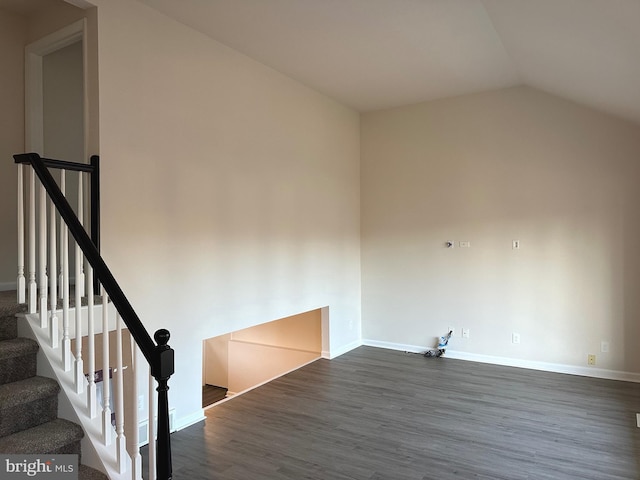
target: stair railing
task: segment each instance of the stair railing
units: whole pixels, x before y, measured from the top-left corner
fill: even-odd
[[[137,348],[132,347],[131,368],[138,368],[137,349],[142,353],[149,366],[150,374],[149,395],[149,479],[168,480],[172,478],[168,392],[168,380],[174,372],[174,351],[168,344],[170,336],[168,329],[157,330],[152,339],[101,256],[99,250],[100,223],[99,192],[99,158],[95,156],[86,164],[42,158],[36,153],[14,154],[15,162],[18,166],[18,265],[17,294],[19,303],[28,303],[28,313],[39,313],[40,327],[48,330],[52,349],[62,349],[61,360],[65,371],[70,372],[73,363],[76,394],[81,395],[87,388],[87,416],[96,418],[97,403],[95,379],[95,344],[94,293],[102,292],[102,342],[103,352],[102,439],[105,445],[111,445],[112,433],[112,408],[116,414],[116,461],[119,474],[127,470],[126,440],[124,436],[122,324],[126,325]],[[75,334],[76,342],[75,355],[71,354],[70,328],[68,231],[75,240]],[[110,400],[109,333],[110,329],[109,300],[115,307],[117,366],[113,374],[117,395],[112,406]],[[133,442],[136,446],[134,454],[130,455],[132,478],[141,479],[141,462],[138,446],[137,399],[134,397],[133,420]],[[73,209],[66,197],[66,171],[78,171],[78,215]],[[83,172],[90,175],[90,236],[83,225]],[[88,375],[85,379],[82,346],[83,327],[82,297],[87,296]],[[28,228],[28,280],[25,276],[24,248],[25,244],[25,192],[28,200],[27,212]],[[157,429],[153,427],[155,406],[153,395],[154,379],[157,384]],[[63,323],[59,339],[58,311],[58,297],[62,300]],[[61,169],[60,187],[50,172],[50,168]],[[83,258],[87,261],[87,286],[84,292]],[[23,166],[30,165],[29,178],[25,183]],[[49,226],[47,231],[47,195],[50,203]],[[39,181],[39,200],[36,205],[36,175]],[[36,241],[36,212],[38,216],[38,241]],[[60,232],[56,230],[57,216],[60,216]],[[137,385],[134,375],[134,395],[137,397]],[[57,257],[58,250],[60,254],[59,277]],[[47,241],[49,245],[49,257],[47,260]],[[36,243],[39,247],[36,263]]]

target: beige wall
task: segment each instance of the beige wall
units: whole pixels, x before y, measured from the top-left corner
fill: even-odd
[[[0,290],[7,290],[15,287],[17,263],[16,197],[17,193],[16,181],[17,175],[12,155],[24,151],[24,47],[26,35],[26,20],[19,16],[0,10],[0,62],[2,69],[0,76],[0,235]]]
[[[450,326],[470,329],[470,339],[453,338],[451,348],[462,352],[586,367],[587,353],[596,353],[599,367],[628,372],[640,372],[640,352],[635,344],[640,332],[640,252],[636,245],[639,233],[640,127],[529,88],[522,87],[450,99],[362,115],[362,230],[363,338],[396,344],[428,346]],[[471,248],[445,249],[446,240],[471,241]],[[521,333],[521,345],[511,344],[511,332]],[[610,341],[610,353],[600,353],[600,341]],[[512,250],[513,239],[521,240],[521,250]]]
[[[322,352],[320,310],[318,309],[249,328],[233,332],[231,336],[233,340],[267,345],[313,352],[318,354]]]
[[[204,341],[204,372],[203,383],[225,387],[232,393],[238,393],[256,386],[306,364],[320,357],[322,350],[322,313],[321,308],[311,311],[258,325],[213,338]]]
[[[177,411],[178,422],[201,409],[202,343],[204,339],[327,305],[331,308],[328,349],[335,353],[359,341],[360,303],[359,202],[359,114],[278,73],[132,0],[97,0],[100,71],[100,148],[102,160],[103,253],[150,332],[167,325],[173,334],[170,343],[176,350],[176,373],[171,381],[171,400]]]
[[[203,343],[204,350],[203,367],[203,385],[207,384],[210,385],[228,387],[229,381],[229,343],[231,339],[231,334],[227,334],[207,339]]]
[[[237,394],[260,385],[285,374],[319,358],[321,354],[311,352],[279,348],[267,345],[230,341],[229,346],[229,377],[228,389],[231,394]]]
[[[27,43],[31,43],[45,36],[63,28],[89,15],[90,10],[84,10],[69,4],[62,0],[51,0],[50,4],[45,8],[40,9],[34,12],[28,17],[27,38]]]

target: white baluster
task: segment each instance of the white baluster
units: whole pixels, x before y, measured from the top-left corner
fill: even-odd
[[[29,179],[29,240],[28,244],[29,264],[29,270],[28,299],[29,303],[28,308],[29,313],[36,313],[37,303],[36,267],[36,218],[35,185],[35,173],[33,169],[31,169]]]
[[[58,348],[59,344],[59,336],[57,310],[57,246],[56,239],[57,241],[56,223],[57,219],[55,206],[51,200],[50,205],[50,233],[49,237],[50,247],[50,290],[49,294],[51,311],[49,324],[50,328],[50,340],[52,349]]]
[[[88,346],[87,350],[88,362],[88,372],[89,376],[88,385],[88,393],[87,398],[88,412],[91,419],[96,417],[97,404],[95,378],[95,340],[94,317],[94,288],[93,281],[90,281],[87,287],[88,291],[87,295],[88,299]],[[87,272],[90,279],[93,279],[93,271],[91,266],[87,264]]]
[[[61,220],[62,242],[62,247],[61,251],[62,257],[62,284],[63,322],[63,330],[62,353],[63,363],[65,371],[71,371],[71,344],[69,334],[69,269],[68,234],[68,228]]]
[[[148,446],[148,458],[149,474],[148,476],[149,480],[156,480],[156,426],[155,419],[157,415],[156,400],[156,382],[154,377],[150,373],[150,368],[149,370],[149,389],[148,428],[149,429],[148,436],[149,441]]]
[[[24,273],[25,266],[24,243],[24,227],[24,167],[22,164],[18,164],[18,183],[17,187],[18,203],[17,207],[18,237],[18,257],[17,290],[17,302],[23,305],[26,301],[26,285]]]
[[[65,230],[62,224],[63,222],[61,218],[60,239],[60,257],[61,263],[60,268],[58,286],[59,284],[59,298],[63,300],[64,292],[64,287],[63,287],[65,280],[62,261],[64,257],[63,248],[68,248],[64,240]],[[60,173],[60,189],[63,195],[66,196],[66,172],[63,168]]]
[[[84,203],[83,180],[83,173],[78,171],[78,211],[77,215],[81,225],[84,225]],[[84,265],[82,261],[80,261],[80,269],[76,268],[76,278],[75,287],[79,292],[81,297],[85,297],[85,282]],[[78,261],[78,257],[76,255],[76,261]]]
[[[132,466],[132,480],[142,480],[142,460],[139,447],[139,428],[138,407],[137,403],[138,395],[138,387],[137,380],[138,374],[137,370],[139,365],[138,360],[138,350],[137,345],[132,335],[130,335],[131,353],[131,366],[132,370],[131,374],[132,382],[132,396],[135,402],[131,421],[133,426],[131,430],[132,434],[132,444],[133,452],[131,456]]]
[[[125,473],[127,466],[126,437],[124,431],[124,393],[123,370],[122,330],[122,321],[120,315],[116,311],[116,363],[115,388],[114,392],[116,395],[115,404],[116,402],[116,434],[117,462],[119,473]]]
[[[111,381],[109,373],[110,369],[109,331],[108,296],[102,287],[102,303],[103,307],[102,314],[102,343],[103,357],[102,361],[103,383],[103,402],[102,419],[103,439],[104,445],[111,445],[112,441],[111,405],[110,404],[110,387]]]
[[[47,272],[47,258],[46,254],[47,244],[47,229],[46,225],[47,205],[47,197],[44,185],[38,182],[40,191],[39,200],[39,253],[39,304],[40,328],[46,328],[48,319],[47,296],[48,283]]]
[[[82,261],[82,252],[79,245],[75,241],[75,274],[76,278],[75,293],[75,379],[75,389],[78,394],[82,393],[84,388],[84,374],[83,369],[82,346],[82,308],[81,304],[82,300],[79,286],[76,280],[79,278]]]

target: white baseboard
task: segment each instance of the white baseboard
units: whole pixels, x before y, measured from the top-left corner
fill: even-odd
[[[362,341],[358,340],[355,341],[336,349],[333,349],[329,352],[322,351],[323,358],[333,359],[363,345]],[[324,356],[327,354],[328,353],[328,356]]]
[[[205,420],[204,409],[199,409],[191,414],[181,418],[176,421],[175,430],[181,430],[185,428],[195,424],[201,421]]]
[[[0,282],[0,291],[10,291],[15,290],[17,289],[16,282]]]
[[[614,380],[619,380],[640,383],[640,374],[636,373],[588,367],[577,366],[511,358],[488,355],[470,353],[461,351],[447,350],[446,357],[456,359],[498,365],[537,370],[558,373],[575,375]],[[372,340],[365,340],[361,343],[364,345],[408,352],[413,353],[421,353],[429,349],[429,347]]]
[[[408,352],[411,353],[420,353],[425,352],[429,348],[420,346],[406,344],[402,344],[375,340],[363,339],[362,341],[362,345],[388,349]]]

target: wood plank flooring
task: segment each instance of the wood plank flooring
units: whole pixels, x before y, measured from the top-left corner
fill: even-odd
[[[202,391],[202,407],[204,408],[209,406],[220,401],[226,397],[228,390],[227,388],[207,384],[203,386]]]
[[[317,480],[423,480],[474,479],[497,480],[607,480],[640,478],[640,429],[636,427],[635,413],[640,411],[640,384],[628,383],[489,365],[444,358],[430,360],[418,355],[362,346],[332,361],[320,360],[243,395],[207,410],[207,420],[172,435],[174,479],[200,479],[253,480],[262,479]]]

